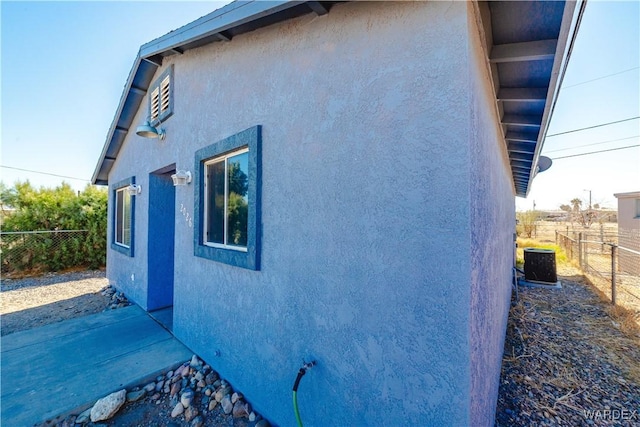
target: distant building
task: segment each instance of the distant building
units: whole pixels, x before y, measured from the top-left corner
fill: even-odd
[[[619,251],[619,270],[636,275],[640,275],[640,255],[628,251],[623,248],[635,251],[640,251],[640,191],[635,192],[621,193],[613,194],[618,200],[618,243],[621,248]]]

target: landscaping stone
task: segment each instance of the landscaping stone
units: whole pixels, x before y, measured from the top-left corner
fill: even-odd
[[[143,389],[135,391],[132,391],[126,394],[126,401],[129,402],[135,402],[142,398],[146,395],[146,391],[143,387]]]
[[[125,403],[127,391],[123,389],[98,400],[91,409],[90,416],[92,422],[106,420],[112,417],[120,408]]]
[[[228,394],[222,398],[220,403],[225,414],[229,414],[231,413],[233,409],[233,405],[230,398]]]
[[[192,403],[194,398],[194,394],[193,390],[189,389],[185,389],[187,390],[183,391],[180,397],[180,401],[185,408],[186,408],[190,407]]]
[[[174,418],[178,417],[180,415],[184,412],[185,407],[183,406],[181,402],[178,402],[175,406],[171,413],[171,417]]]

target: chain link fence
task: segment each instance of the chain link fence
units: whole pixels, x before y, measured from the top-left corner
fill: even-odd
[[[0,232],[0,258],[1,272],[4,277],[20,274],[34,274],[53,271],[58,271],[74,267],[81,267],[96,268],[104,265],[106,257],[106,240],[104,236],[97,238],[87,230],[58,230],[54,231],[34,231]]]
[[[582,270],[590,279],[594,285],[611,298],[612,304],[619,305],[636,312],[640,319],[640,250],[635,249],[640,243],[640,233],[623,231],[615,236],[607,235],[602,236],[599,232],[591,232],[572,231],[568,233],[556,230],[556,244],[563,248],[569,258],[577,262]],[[622,246],[621,243],[629,244],[635,248]]]

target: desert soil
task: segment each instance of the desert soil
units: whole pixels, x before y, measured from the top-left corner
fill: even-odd
[[[111,299],[107,296],[103,296],[100,291],[108,285],[104,270],[80,271],[59,274],[51,273],[43,276],[18,279],[1,279],[0,284],[0,332],[2,336],[12,333],[37,327],[61,321],[104,311]]]

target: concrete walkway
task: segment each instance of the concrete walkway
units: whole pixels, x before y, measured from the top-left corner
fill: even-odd
[[[164,370],[172,368],[191,358],[192,352],[149,316],[136,305],[61,322],[4,336],[1,340],[1,398],[0,423],[7,426],[30,426],[76,410],[89,407],[98,399],[123,388],[128,388],[153,378]]]

